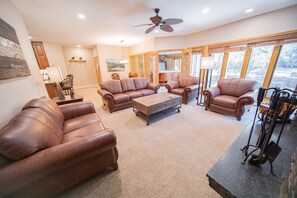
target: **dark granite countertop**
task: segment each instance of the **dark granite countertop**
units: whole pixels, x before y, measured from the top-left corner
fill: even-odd
[[[257,166],[250,165],[247,160],[246,164],[240,164],[244,159],[243,153],[240,149],[246,145],[251,126],[251,125],[246,128],[238,138],[228,149],[223,155],[209,171],[207,175],[209,179],[209,185],[221,195],[224,197],[254,197],[252,198],[261,197],[266,198],[279,197],[282,180],[283,175],[289,171],[291,164],[291,159],[297,147],[297,128],[293,127],[289,124],[286,124],[281,138],[279,144],[282,150],[273,163],[273,165],[275,176],[270,173],[270,168],[268,160],[264,165]],[[251,143],[255,144],[258,137],[260,125],[256,123],[252,138]],[[275,142],[279,133],[282,124],[278,124],[275,128],[272,138]],[[253,151],[253,147],[249,147],[249,151]]]

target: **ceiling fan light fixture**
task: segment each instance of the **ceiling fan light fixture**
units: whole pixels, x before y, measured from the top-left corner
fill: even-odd
[[[158,33],[160,31],[157,29],[153,31],[156,33]]]
[[[208,8],[206,8],[202,10],[203,13],[207,13],[211,10]]]
[[[124,40],[119,41],[121,42],[121,51],[122,57],[119,62],[121,63],[119,64],[128,64],[129,62],[127,58],[126,60],[124,53],[124,49],[123,44]]]

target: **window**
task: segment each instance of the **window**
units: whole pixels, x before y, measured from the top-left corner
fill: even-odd
[[[256,47],[252,48],[252,51],[250,59],[248,66],[247,73],[245,78],[248,79],[257,81],[257,86],[254,88],[258,89],[262,86],[265,76],[270,60],[273,50],[274,46],[264,46],[260,47]]]
[[[173,60],[174,62],[174,70],[179,71],[180,71],[181,63],[181,59],[175,59]]]
[[[218,81],[220,78],[221,69],[224,55],[224,53],[214,53],[210,55],[213,56],[214,60],[214,69],[212,69],[212,75],[211,86],[215,85]]]
[[[289,89],[294,90],[297,83],[297,43],[293,43],[289,44],[285,44],[282,46],[280,54],[274,70],[274,72],[269,87],[276,87],[276,86],[282,89],[284,88],[288,88]]]
[[[240,51],[236,52],[230,52],[229,54],[225,78],[239,78],[244,56],[245,55],[245,51]]]
[[[201,55],[202,54],[192,54],[192,57],[190,69],[190,76],[194,76],[198,77],[200,73],[201,56]]]

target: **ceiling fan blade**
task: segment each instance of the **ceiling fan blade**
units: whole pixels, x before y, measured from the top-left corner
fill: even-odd
[[[169,25],[165,24],[166,25],[162,25],[161,24],[160,29],[167,32],[173,32],[173,28]]]
[[[132,26],[133,27],[146,26],[153,25],[153,23],[149,23],[151,24],[143,24]]]
[[[156,25],[149,28],[145,31],[146,34],[149,33],[154,30],[157,26]]]
[[[169,25],[173,25],[178,24],[183,22],[183,20],[182,19],[172,18],[168,18],[170,19],[166,19],[161,22],[164,24]]]

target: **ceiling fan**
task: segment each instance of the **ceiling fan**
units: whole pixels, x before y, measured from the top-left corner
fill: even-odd
[[[154,10],[156,14],[156,16],[150,17],[150,19],[152,23],[147,24],[143,24],[134,26],[132,27],[147,26],[151,26],[144,32],[147,34],[154,30],[156,27],[160,26],[160,29],[167,32],[173,32],[173,28],[170,26],[173,25],[178,24],[183,22],[183,20],[182,19],[172,18],[167,19],[163,20],[161,19],[164,19],[160,16],[158,14],[160,10],[159,8],[155,8]]]

